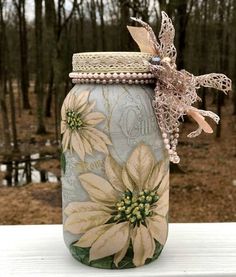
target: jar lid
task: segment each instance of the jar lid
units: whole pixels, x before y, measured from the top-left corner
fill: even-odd
[[[73,55],[72,64],[73,72],[85,72],[98,73],[105,72],[103,73],[112,72],[150,72],[149,67],[149,60],[154,56],[150,53],[136,52],[85,52],[83,53],[77,53]]]

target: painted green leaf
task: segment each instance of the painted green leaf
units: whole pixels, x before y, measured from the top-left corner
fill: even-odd
[[[76,246],[74,246],[73,243],[70,247],[70,250],[73,257],[78,260],[84,264],[94,267],[99,268],[111,269],[113,265],[113,256],[106,257],[98,260],[89,262],[89,249],[91,248],[84,248]]]
[[[72,256],[76,259],[82,263],[93,267],[106,269],[120,269],[131,268],[135,267],[132,261],[133,257],[133,252],[131,243],[130,245],[126,254],[126,255],[119,264],[119,267],[117,268],[113,262],[113,257],[114,255],[106,257],[93,261],[89,262],[89,249],[91,248],[84,248],[73,245],[75,242],[71,244],[70,249]],[[154,254],[152,258],[146,260],[146,264],[147,264],[156,259],[160,254],[163,248],[163,247],[160,243],[156,242],[156,248]]]

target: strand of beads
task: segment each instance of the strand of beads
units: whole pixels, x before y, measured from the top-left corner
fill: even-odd
[[[169,134],[168,134],[165,132],[162,133],[163,141],[165,145],[165,147],[168,152],[170,159],[171,162],[175,163],[179,163],[180,159],[176,151],[177,146],[178,142],[179,133],[179,129],[180,128],[176,127],[175,131]]]
[[[155,98],[152,103],[158,124],[161,131],[164,145],[168,153],[170,161],[174,163],[179,163],[180,159],[178,155],[176,150],[178,142],[179,134],[179,123],[175,123],[175,124],[174,128],[170,130],[168,127],[168,122],[166,118],[167,118],[168,112],[163,104]],[[156,82],[156,86],[155,91],[157,91],[161,88],[158,82]]]
[[[154,112],[155,112],[159,127],[161,131],[163,140],[164,146],[168,153],[170,161],[174,163],[179,163],[180,159],[178,155],[176,150],[178,142],[179,132],[178,123],[176,123],[174,130],[170,131],[165,124],[165,108],[160,105],[156,100],[153,100],[153,104]]]
[[[167,134],[167,133],[163,131],[162,134],[163,140],[165,147],[165,148],[168,152],[169,156],[171,162],[175,163],[179,163],[180,159],[176,151],[176,148],[178,143],[179,131],[177,131],[180,128],[176,128],[176,131],[172,133],[171,134]]]
[[[70,78],[75,79],[85,79],[106,80],[119,80],[117,79],[126,80],[140,80],[153,79],[154,81],[154,75],[151,73],[140,73],[142,72],[137,73],[133,72],[134,73],[127,72],[123,72],[117,73],[119,72],[98,73],[94,73],[88,72],[90,73],[83,72],[85,73],[79,72],[71,72],[69,75]]]
[[[92,84],[96,83],[97,84],[104,84],[102,85],[111,84],[120,84],[118,83],[127,84],[131,84],[129,85],[136,84],[153,84],[155,81],[151,79],[142,79],[138,80],[126,79],[83,79],[73,78],[72,81],[72,83],[77,84],[86,84],[90,83]]]

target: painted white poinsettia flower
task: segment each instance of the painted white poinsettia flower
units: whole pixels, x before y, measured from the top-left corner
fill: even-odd
[[[168,210],[169,186],[169,171],[167,171],[164,162],[157,162],[149,146],[142,143],[137,146],[133,151],[123,167],[118,164],[110,155],[105,158],[105,172],[108,180],[92,173],[86,173],[79,176],[82,185],[89,195],[91,200],[87,202],[72,202],[66,207],[64,211],[67,216],[65,223],[65,230],[77,235],[83,234],[79,240],[73,245],[81,247],[90,247],[90,261],[95,260],[112,255],[114,255],[114,262],[117,267],[119,263],[125,256],[131,241],[134,253],[133,260],[134,266],[140,266],[144,264],[147,259],[153,257],[156,245],[155,240],[163,245],[167,237],[167,221],[166,217]]]
[[[110,140],[106,134],[96,128],[95,128],[97,124],[101,123],[105,118],[104,114],[100,112],[93,112],[96,103],[95,101],[91,102],[88,101],[89,95],[89,91],[83,91],[77,96],[72,92],[69,93],[65,99],[61,109],[61,134],[63,135],[62,142],[63,153],[68,149],[77,153],[82,160],[84,160],[86,154],[92,154],[93,149],[103,153],[108,154],[107,146],[112,144]]]

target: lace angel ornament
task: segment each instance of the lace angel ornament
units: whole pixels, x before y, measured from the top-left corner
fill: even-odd
[[[190,133],[187,137],[196,137],[203,131],[207,133],[213,133],[211,126],[205,120],[205,116],[212,118],[217,124],[220,118],[213,112],[198,109],[192,106],[194,102],[201,100],[196,91],[202,86],[214,88],[223,91],[226,95],[231,89],[231,80],[223,74],[213,73],[199,76],[195,76],[185,70],[177,70],[176,65],[176,59],[177,53],[174,44],[174,40],[175,30],[171,20],[164,11],[162,14],[161,30],[157,39],[151,27],[146,23],[139,19],[131,18],[141,24],[143,27],[137,27],[127,26],[131,35],[138,45],[141,51],[153,54],[154,56],[150,61],[149,66],[150,70],[154,75],[157,80],[155,90],[155,94],[153,102],[153,106],[156,116],[158,124],[162,133],[163,140],[170,157],[170,161],[174,163],[179,163],[180,159],[177,153],[176,149],[178,142],[180,124],[179,119],[185,115],[191,116],[199,125],[198,129]]]

